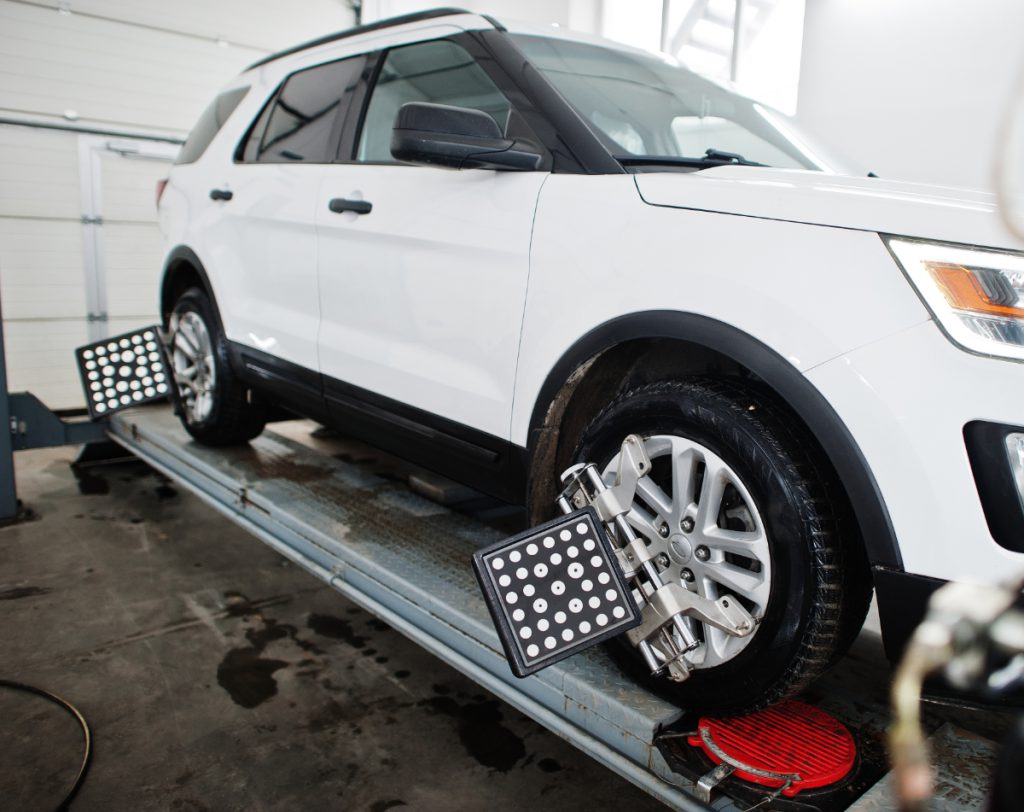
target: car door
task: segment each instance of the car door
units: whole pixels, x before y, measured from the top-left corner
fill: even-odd
[[[319,323],[319,302],[315,211],[321,181],[327,163],[333,159],[343,117],[366,60],[358,57],[319,65],[291,73],[272,96],[240,144],[226,181],[210,196],[221,197],[223,237],[215,244],[222,254],[211,257],[223,286],[229,336],[239,347],[247,370],[267,380],[271,387],[294,393],[293,383],[306,384],[319,399],[320,389],[316,342]]]
[[[493,448],[490,439],[508,439],[516,363],[529,269],[529,249],[534,211],[547,171],[520,172],[474,169],[460,170],[397,163],[390,154],[391,131],[398,108],[407,102],[422,101],[479,109],[493,115],[502,129],[524,126],[507,98],[466,49],[453,40],[441,39],[392,48],[382,54],[360,128],[351,135],[351,150],[324,172],[317,207],[321,317],[319,349],[328,407],[365,423],[375,422],[375,441],[380,443],[393,428],[399,450],[407,453],[417,437],[437,440],[471,456],[473,444]],[[338,206],[338,201],[363,201],[363,214]]]

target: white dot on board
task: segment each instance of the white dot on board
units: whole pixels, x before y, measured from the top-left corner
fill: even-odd
[[[601,604],[600,600],[597,596],[593,596],[588,599],[588,604],[591,608],[595,609]]]
[[[127,381],[121,380],[117,382],[115,389],[119,392],[125,392],[128,390],[128,386]]]
[[[97,381],[99,377],[99,373],[94,371],[95,372],[92,372],[88,373],[88,378],[93,381]]]
[[[132,368],[129,366],[121,366],[118,370],[118,374],[122,377],[127,377],[132,375]]]
[[[127,405],[131,400],[130,396],[126,395],[122,395],[120,399],[122,404],[123,404]]]
[[[120,355],[118,352],[114,352],[110,354],[109,359],[112,362],[119,362],[120,360]]]
[[[131,336],[131,340],[133,344],[137,344],[141,343],[142,340],[138,334]]]
[[[570,531],[565,529],[560,532],[559,536],[562,541],[568,541],[571,539],[572,535]]]
[[[582,566],[577,562],[571,563],[567,569],[568,574],[573,578],[577,578],[581,577],[584,571]]]
[[[516,570],[516,577],[521,580],[525,579],[528,575],[528,571],[525,567],[521,567]]]
[[[610,579],[610,575],[606,572],[600,572],[597,577],[598,581],[603,585],[609,583]]]
[[[158,384],[156,388],[158,393],[163,393],[167,392],[167,388],[168,389],[166,384],[161,383],[159,384]]]
[[[504,560],[500,558],[496,558],[492,560],[491,565],[492,569],[497,570],[501,570],[504,566]],[[147,384],[151,383],[148,380],[143,382]]]
[[[562,631],[562,639],[566,642],[572,641],[574,637],[574,633],[570,629],[566,629]]]
[[[109,387],[113,385],[113,379],[108,377],[107,377],[103,379],[103,384],[105,387]]]
[[[607,625],[609,618],[604,614],[602,613],[597,615],[595,619],[598,625],[603,627],[603,626]]]
[[[112,399],[107,401],[107,404],[108,408],[114,409],[118,407],[118,403],[116,399]]]
[[[509,558],[512,563],[516,563],[520,561],[522,556],[519,551],[515,550],[509,554]]]
[[[549,536],[543,540],[543,547],[550,549],[554,547],[555,541],[553,537]]]
[[[157,352],[153,352],[149,353],[149,360],[153,362],[154,362],[158,361],[160,356]]]
[[[585,522],[581,522],[576,525],[576,532],[581,535],[586,534],[588,530],[588,526]]]
[[[117,345],[115,342],[111,342],[106,345],[106,349],[110,352],[114,353],[117,349]]]
[[[499,585],[503,587],[508,587],[511,583],[511,579],[509,575],[505,574],[500,576],[499,581]]]
[[[526,651],[528,656],[532,657],[536,657],[539,653],[539,649],[537,645],[532,644],[527,647]]]
[[[613,602],[617,599],[617,595],[616,590],[610,589],[605,592],[605,597],[609,602]]]
[[[602,566],[603,561],[601,557],[595,555],[590,559],[590,563],[592,567],[598,568]]]
[[[567,617],[565,613],[561,611],[557,611],[554,617],[555,622],[559,624],[564,624]]]
[[[536,555],[539,549],[536,544],[531,543],[527,546],[526,551],[528,555],[532,556]]]
[[[121,360],[126,363],[130,363],[135,359],[135,355],[132,351],[127,351],[122,354]]]
[[[104,347],[100,346],[98,347],[97,347],[95,351],[97,356],[100,356],[105,355],[106,351]]]
[[[95,392],[93,395],[93,400],[97,402],[101,402],[104,398],[104,394],[101,392]]]
[[[580,584],[581,589],[586,592],[590,592],[593,588],[593,583],[588,579],[584,579]]]
[[[130,346],[130,341],[126,338],[122,338],[119,343],[122,348],[126,348]]]
[[[96,412],[101,413],[105,411],[106,410],[106,406],[102,403],[97,403],[94,408],[95,408]]]
[[[101,384],[98,382],[94,381],[90,386],[91,389],[95,392],[99,392],[102,388]]]
[[[151,387],[147,387],[144,391],[144,393],[147,397],[151,397],[155,394],[155,390]]]
[[[112,388],[107,388],[105,392],[106,397],[110,398],[114,398],[116,395],[116,391]]]
[[[575,558],[579,555],[579,550],[575,546],[571,546],[566,550],[566,554],[571,558]]]
[[[513,611],[512,616],[515,621],[520,622],[525,619],[525,612],[521,609],[517,609]]]
[[[551,564],[556,566],[560,564],[562,560],[562,556],[558,553],[553,553],[550,557]]]
[[[97,365],[95,361],[87,361],[85,365],[86,369],[91,370],[95,369]]]
[[[543,578],[547,575],[548,569],[546,565],[542,563],[538,563],[534,568],[534,575],[539,578]]]
[[[617,606],[612,609],[613,614],[616,618],[620,619],[625,616],[625,612],[624,608],[620,606]]]
[[[132,390],[138,390],[142,387],[138,380],[133,380],[128,384]]]
[[[586,539],[582,545],[585,551],[589,552],[593,550],[596,546],[595,542],[591,539]]]
[[[102,371],[104,376],[108,377],[112,377],[115,373],[115,368],[112,366],[106,366]]]
[[[577,613],[583,610],[583,604],[581,600],[576,597],[569,602],[568,607],[573,613]]]
[[[581,621],[578,627],[581,634],[588,634],[591,629],[591,624],[586,621]]]
[[[551,590],[553,594],[558,595],[562,595],[565,591],[565,584],[561,581],[556,581],[551,584]]]
[[[519,632],[520,637],[524,640],[528,640],[532,635],[532,629],[529,627],[522,627]]]
[[[137,391],[134,391],[131,396],[133,400],[138,401],[142,401],[143,397],[141,393]]]
[[[542,632],[547,631],[550,625],[547,619],[542,618],[537,621],[537,626],[538,630]]]
[[[526,584],[522,589],[524,596],[528,597],[532,597],[535,593],[535,587],[531,584]]]
[[[148,341],[152,339],[153,335],[152,331],[151,331],[146,330],[143,334],[143,338]]]
[[[557,644],[556,638],[549,636],[544,640],[544,644],[547,649],[554,649]]]
[[[539,598],[533,602],[533,609],[538,613],[542,613],[546,611],[547,607],[547,602],[543,598]]]
[[[92,350],[87,349],[82,352],[82,357],[86,359],[90,359],[93,358],[94,354]]]
[[[518,597],[517,593],[513,592],[508,592],[505,597],[507,604],[514,604],[518,601]]]
[[[157,373],[153,376],[155,381],[159,383],[160,382],[164,381],[165,377],[162,373]]]

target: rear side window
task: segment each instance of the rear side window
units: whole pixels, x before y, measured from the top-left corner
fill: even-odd
[[[355,57],[322,65],[293,74],[288,78],[264,109],[251,129],[240,151],[239,160],[244,163],[326,163],[332,160],[334,152],[334,137],[338,132],[336,125],[342,121],[366,62],[365,57]]]
[[[250,87],[242,87],[223,92],[206,108],[193,128],[174,163],[180,164],[191,163],[199,159],[218,132],[248,92]]]

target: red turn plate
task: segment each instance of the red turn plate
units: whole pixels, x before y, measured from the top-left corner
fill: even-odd
[[[789,700],[747,715],[727,718],[700,717],[696,734],[687,738],[690,745],[701,748],[713,762],[733,766],[736,776],[750,782],[777,789],[785,786],[782,794],[790,798],[802,790],[827,786],[844,778],[854,766],[856,747],[853,737],[844,725],[827,713],[800,701]]]

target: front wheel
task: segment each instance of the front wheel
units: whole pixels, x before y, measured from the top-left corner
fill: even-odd
[[[650,547],[664,582],[676,583],[709,599],[733,596],[759,621],[753,635],[737,638],[693,619],[685,620],[700,644],[685,656],[693,672],[687,681],[676,684],[661,680],[685,706],[704,711],[739,711],[760,707],[796,693],[818,676],[837,658],[845,630],[863,618],[870,592],[852,586],[868,578],[867,573],[845,571],[860,566],[860,558],[848,553],[841,538],[837,506],[843,502],[827,485],[807,440],[769,396],[730,382],[706,379],[655,383],[622,393],[585,429],[574,459],[596,463],[610,485],[615,479],[620,443],[629,434],[641,434],[652,463],[651,474],[642,481],[627,520]]]
[[[208,445],[229,445],[247,442],[261,433],[266,422],[265,410],[258,404],[251,402],[248,389],[236,378],[230,365],[227,342],[219,329],[212,304],[205,292],[198,288],[191,288],[180,296],[172,311],[169,324],[171,336],[170,354],[177,391],[180,417],[185,428],[194,438]]]

